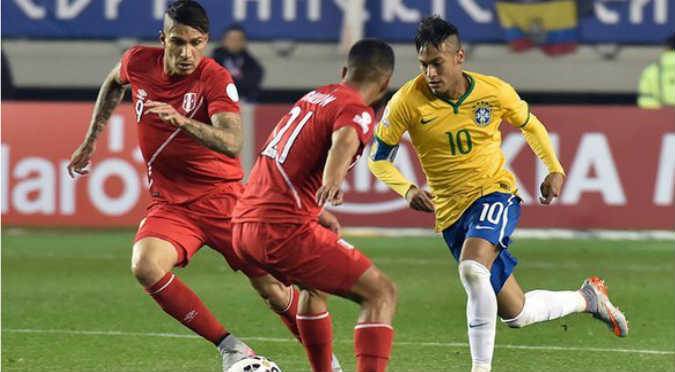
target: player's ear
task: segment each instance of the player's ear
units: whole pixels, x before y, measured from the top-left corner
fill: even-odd
[[[343,66],[342,69],[341,74],[341,78],[344,79],[346,77],[347,73],[347,66]]]
[[[464,64],[466,56],[465,53],[464,49],[461,47],[460,47],[456,55],[456,63],[459,64]]]
[[[164,30],[160,30],[159,33],[159,40],[162,46],[165,46],[166,36],[166,34],[162,31]]]

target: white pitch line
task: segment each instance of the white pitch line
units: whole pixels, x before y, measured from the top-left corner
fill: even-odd
[[[46,334],[91,335],[114,336],[131,336],[154,337],[177,338],[199,338],[200,336],[188,334],[162,333],[126,332],[118,331],[97,331],[75,330],[43,329],[2,329],[2,332],[15,333]],[[655,354],[660,355],[670,355],[675,354],[675,351],[640,349],[602,348],[567,346],[543,346],[496,344],[494,348],[530,350],[556,351],[616,352],[621,353]],[[393,343],[396,345],[405,346],[444,347],[469,348],[469,344],[465,343],[421,342],[409,342],[402,341]],[[298,342],[295,339],[287,338],[254,337],[240,337],[240,339],[269,342]],[[351,343],[351,340],[335,340],[341,343]]]

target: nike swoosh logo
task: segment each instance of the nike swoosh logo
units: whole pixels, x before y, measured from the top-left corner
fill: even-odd
[[[427,119],[429,120],[420,119],[421,124],[426,124],[436,119],[435,118],[434,116],[433,118]]]
[[[483,326],[489,323],[487,322],[482,322],[484,323],[472,324],[469,323],[469,328],[474,328]]]
[[[494,230],[494,227],[488,226],[476,226],[475,228],[479,230],[482,229],[487,229]]]

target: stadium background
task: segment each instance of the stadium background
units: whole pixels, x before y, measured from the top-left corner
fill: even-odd
[[[547,173],[519,133],[504,126],[504,152],[517,177],[525,205],[519,227],[544,229],[542,242],[524,240],[523,256],[544,254],[543,262],[568,261],[569,276],[579,280],[590,269],[626,280],[614,286],[627,289],[624,297],[634,309],[650,303],[636,293],[654,280],[670,282],[654,293],[662,298],[650,308],[669,319],[662,325],[658,335],[645,333],[652,343],[631,345],[601,344],[600,348],[647,348],[656,353],[635,354],[612,369],[673,369],[673,265],[672,240],[657,242],[571,241],[577,248],[555,239],[551,229],[667,230],[671,240],[674,223],[675,135],[673,128],[674,108],[645,110],[635,107],[638,78],[643,68],[660,57],[665,39],[674,34],[675,2],[671,0],[582,1],[578,4],[591,4],[574,29],[575,52],[559,56],[548,56],[538,47],[518,54],[509,49],[493,0],[234,0],[230,1],[202,0],[211,18],[211,50],[219,41],[223,29],[232,22],[242,23],[249,37],[249,48],[266,70],[260,102],[242,104],[247,141],[243,156],[244,166],[250,167],[267,134],[291,103],[312,88],[338,80],[346,46],[360,35],[382,38],[394,44],[397,60],[391,93],[419,72],[412,40],[418,19],[425,14],[439,14],[459,27],[468,55],[466,69],[501,77],[513,85],[547,126],[568,175],[561,197],[553,206],[543,207],[535,202],[539,183]],[[65,170],[68,159],[84,136],[99,84],[126,49],[135,44],[157,45],[156,39],[167,0],[2,0],[2,49],[9,61],[15,87],[11,99],[2,100],[2,217],[3,239],[3,368],[13,370],[51,368],[58,370],[97,369],[171,369],[176,365],[159,363],[126,365],[124,360],[88,364],[75,358],[55,367],[51,360],[39,357],[40,341],[30,337],[30,330],[59,328],[52,320],[63,315],[44,310],[45,303],[60,304],[51,292],[38,298],[23,295],[33,287],[30,280],[46,270],[78,291],[90,275],[100,273],[107,261],[83,264],[77,281],[68,270],[55,270],[46,256],[63,263],[82,253],[92,261],[99,251],[85,247],[91,243],[120,262],[127,262],[132,229],[105,231],[85,228],[136,227],[147,202],[145,167],[136,144],[135,122],[129,98],[117,109],[99,141],[90,176],[71,181]],[[371,176],[364,161],[359,163],[345,182],[346,205],[335,210],[346,227],[420,228],[429,232],[433,225],[432,217],[406,209],[405,202]],[[378,250],[383,244],[429,246],[409,254],[411,261],[424,254],[433,269],[450,278],[446,267],[433,267],[433,260],[448,260],[438,237],[408,240],[377,238],[357,240],[362,248],[387,268],[398,260]],[[407,176],[423,184],[423,175],[409,143],[405,143],[395,161]],[[167,332],[182,332],[147,302],[138,314],[148,311]],[[626,254],[616,261],[637,267],[626,274],[610,268],[613,248]],[[44,321],[26,321],[21,314],[32,306],[42,306]],[[564,248],[568,255],[592,256],[605,264],[579,266],[579,259],[567,257],[557,247]],[[136,286],[123,266],[111,276],[111,282],[126,280],[123,288]],[[565,360],[569,368],[606,370],[607,366]],[[303,355],[295,350],[296,360],[281,359],[283,367],[304,368]],[[218,290],[207,287],[203,296],[227,304]],[[119,322],[124,329],[154,330],[128,320]],[[137,288],[129,290],[128,303],[140,302]],[[512,364],[512,368],[546,370],[540,365]],[[86,316],[73,303],[73,323]],[[656,364],[639,364],[645,356],[661,357]],[[188,278],[209,265],[191,267],[185,274]],[[543,272],[534,270],[520,277],[540,278]],[[402,369],[428,368],[424,364],[400,365]],[[205,369],[203,364],[183,364],[181,368]],[[545,253],[526,246],[549,246]],[[455,326],[461,344],[462,322]],[[195,282],[205,284],[209,279],[193,276]],[[463,296],[462,288],[453,286],[457,296]],[[80,329],[64,320],[66,329]],[[61,244],[57,250],[44,247],[51,244]],[[24,364],[32,355],[37,364]],[[335,335],[349,339],[349,331]],[[67,355],[73,351],[59,343]],[[81,345],[73,336],[67,341]],[[467,359],[468,349],[459,358]],[[398,282],[403,292],[407,284]]]

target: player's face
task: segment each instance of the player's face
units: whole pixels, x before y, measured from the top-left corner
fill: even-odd
[[[160,36],[160,39],[164,47],[164,62],[168,75],[188,75],[194,71],[203,57],[203,54],[208,42],[208,34],[202,32],[189,26],[178,23],[173,22],[168,26],[165,22],[165,27]]]
[[[232,53],[238,53],[242,51],[246,48],[246,37],[243,31],[236,30],[232,30],[227,33],[223,39],[223,44],[228,51]]]
[[[457,42],[450,37],[440,44],[438,48],[429,43],[423,46],[418,53],[418,59],[419,65],[427,83],[434,94],[448,95],[450,89],[453,89],[462,77],[462,68],[464,60],[464,53],[463,49],[459,48]]]

